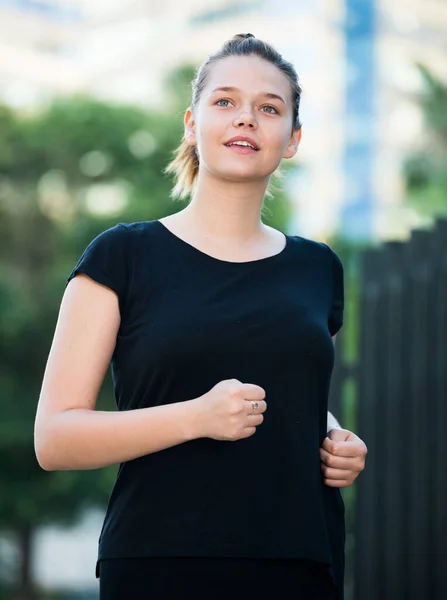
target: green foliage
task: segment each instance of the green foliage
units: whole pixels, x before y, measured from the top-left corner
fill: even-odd
[[[186,108],[191,105],[192,91],[192,86],[191,84],[195,76],[196,70],[196,66],[192,64],[184,64],[170,72],[165,81],[165,87],[170,100],[169,111],[172,115],[175,112],[183,114]]]
[[[430,217],[447,214],[447,85],[433,75],[428,68],[420,64],[418,68],[424,82],[424,92],[420,100],[421,107],[424,114],[426,129],[426,141],[422,150],[407,159],[404,169],[408,199],[409,203],[422,215]]]

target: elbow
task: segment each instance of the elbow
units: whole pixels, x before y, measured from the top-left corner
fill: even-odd
[[[48,472],[57,471],[79,470],[84,468],[73,461],[72,457],[68,455],[65,449],[60,447],[49,435],[42,436],[44,435],[37,436],[36,434],[34,445],[36,458],[39,465],[43,470]]]
[[[62,470],[61,465],[58,464],[57,457],[57,452],[54,441],[50,434],[49,427],[43,427],[36,422],[34,433],[34,448],[37,461],[40,467],[45,471],[53,471]]]
[[[48,449],[47,445],[42,440],[35,436],[34,446],[36,458],[39,465],[44,471],[54,471],[58,470],[56,465],[52,456]]]
[[[36,418],[34,433],[34,443],[35,455],[38,463],[41,468],[46,471],[61,471],[87,469],[91,467],[84,466],[70,435],[70,429],[67,429],[64,416],[67,411],[64,411],[46,420]]]
[[[49,472],[58,470],[49,462],[47,462],[44,460],[36,453],[37,461],[39,465],[43,470]]]

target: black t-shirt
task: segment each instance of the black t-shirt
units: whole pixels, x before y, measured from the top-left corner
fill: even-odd
[[[118,410],[127,410],[185,401],[206,393],[219,381],[233,378],[265,388],[268,406],[264,421],[253,436],[233,442],[201,438],[120,464],[99,541],[99,559],[127,557],[207,557],[296,558],[312,559],[331,565],[342,598],[344,563],[344,503],[339,489],[324,485],[319,450],[326,435],[329,384],[334,360],[333,336],[343,322],[343,268],[340,259],[327,245],[298,236],[287,235],[285,249],[273,256],[240,264],[213,258],[177,237],[159,221],[121,223],[103,232],[90,243],[67,280],[82,272],[118,293],[121,321],[111,365]]]

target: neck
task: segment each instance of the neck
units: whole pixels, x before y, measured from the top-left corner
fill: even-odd
[[[182,212],[184,217],[199,230],[205,232],[207,237],[237,242],[247,241],[265,234],[265,226],[261,220],[261,211],[268,180],[245,182],[238,182],[221,180],[212,180],[203,176],[199,178],[195,192],[189,204]]]

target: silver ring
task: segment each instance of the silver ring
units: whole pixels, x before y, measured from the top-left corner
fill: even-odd
[[[251,402],[253,406],[253,413],[250,414],[255,414],[255,411],[259,406],[258,402],[252,401]]]

